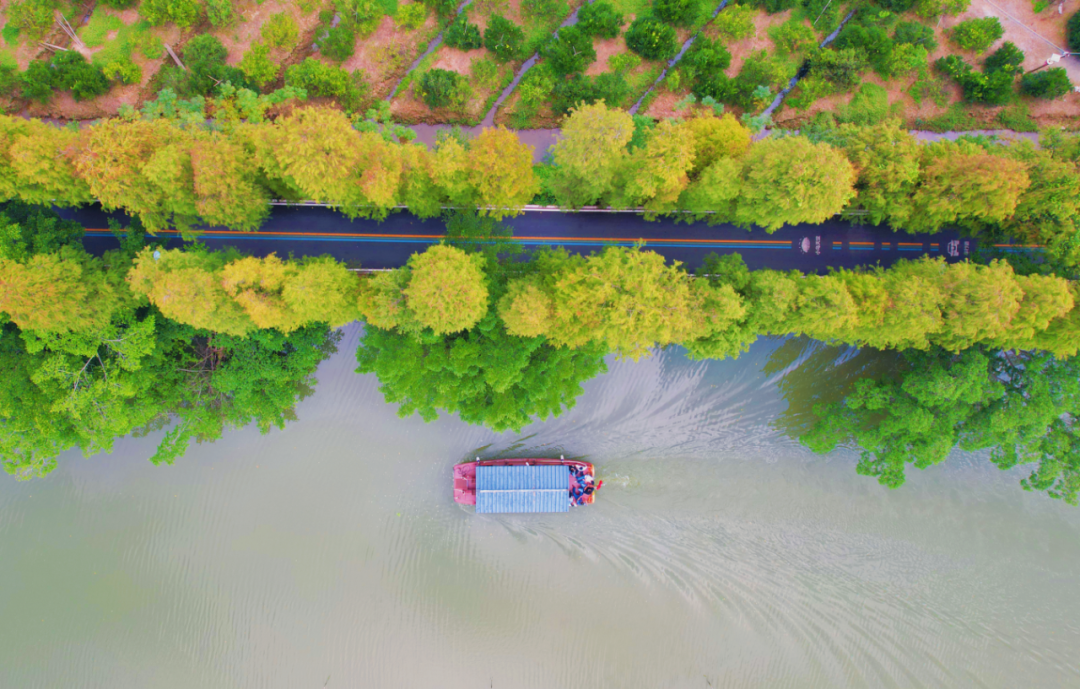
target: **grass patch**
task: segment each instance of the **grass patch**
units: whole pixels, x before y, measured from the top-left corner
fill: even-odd
[[[966,131],[979,128],[979,123],[975,118],[971,117],[962,104],[956,103],[945,113],[935,117],[926,119],[918,117],[915,122],[915,129],[923,129],[939,133],[950,131]]]
[[[5,45],[13,47],[17,44],[19,33],[19,28],[8,24],[0,31],[0,35],[3,38]]]
[[[120,31],[126,26],[118,16],[101,12],[94,12],[87,24],[79,29],[77,33],[87,47],[92,48],[102,46],[108,39],[108,34],[113,31]]]
[[[997,114],[996,119],[1004,128],[1019,132],[1038,132],[1038,125],[1031,118],[1027,105],[1023,103],[1018,104],[1002,110]]]
[[[119,29],[111,29],[105,32],[116,30],[117,34],[115,38],[104,43],[104,47],[93,55],[92,60],[95,64],[105,65],[130,56],[135,52],[140,52],[146,59],[160,59],[164,53],[161,38],[151,32],[151,27],[146,21],[140,21],[132,25],[125,25],[121,23]],[[90,45],[85,37],[83,41]]]

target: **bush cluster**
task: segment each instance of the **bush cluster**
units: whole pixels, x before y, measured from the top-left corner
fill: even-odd
[[[593,2],[585,5],[579,9],[577,26],[589,35],[604,38],[614,38],[618,36],[624,21],[623,15],[607,0],[596,0]]]
[[[468,83],[464,76],[452,71],[438,68],[434,68],[425,72],[422,76],[419,83],[421,97],[425,104],[434,109],[452,106],[459,106],[464,102],[463,89],[468,89]]]
[[[468,21],[466,9],[453,20],[444,32],[444,42],[449,47],[465,51],[477,49],[483,47],[483,40],[479,29],[477,25]]]
[[[524,36],[523,30],[511,21],[498,14],[494,14],[489,18],[488,25],[483,35],[484,47],[495,56],[498,61],[505,62],[519,59],[523,48]]]
[[[86,100],[106,93],[110,86],[108,79],[100,67],[89,62],[80,54],[73,50],[53,53],[48,60],[32,62],[21,76],[21,85],[23,96],[46,104],[51,98],[54,91],[71,91],[76,101]]]
[[[669,60],[677,54],[678,50],[676,32],[672,27],[655,18],[648,16],[636,18],[627,31],[625,37],[627,47],[634,52],[649,60]]]
[[[359,70],[349,73],[339,67],[327,64],[310,57],[299,64],[290,66],[286,70],[284,79],[286,86],[305,89],[309,96],[335,98],[347,112],[353,112],[361,110],[367,98],[368,85]]]
[[[959,47],[965,50],[971,50],[982,53],[998,40],[1004,36],[1004,30],[998,17],[970,18],[957,24],[950,33],[950,40]]]
[[[982,73],[977,71],[959,56],[951,55],[938,59],[935,63],[935,68],[942,73],[956,80],[963,90],[964,98],[967,102],[1000,105],[1006,104],[1013,98],[1014,92],[1013,87],[1017,76],[1022,70],[1021,65],[1025,56],[1012,42],[1007,42],[985,60]]]
[[[1061,97],[1072,91],[1073,86],[1064,68],[1057,67],[1042,71],[1026,74],[1021,78],[1020,87],[1022,93],[1029,96],[1047,99],[1053,99]]]

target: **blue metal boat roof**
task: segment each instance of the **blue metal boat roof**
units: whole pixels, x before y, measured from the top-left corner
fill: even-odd
[[[476,513],[530,513],[567,512],[569,508],[569,468],[563,465],[533,465],[489,466],[479,465],[476,469]]]

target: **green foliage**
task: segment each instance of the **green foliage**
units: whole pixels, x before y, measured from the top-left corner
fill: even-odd
[[[200,0],[142,0],[139,6],[139,12],[151,25],[160,25],[171,22],[182,28],[192,26],[200,20],[204,12],[204,6]]]
[[[659,20],[672,26],[682,26],[687,27],[693,25],[699,18],[703,12],[702,2],[698,0],[653,0],[652,11]]]
[[[220,83],[228,81],[238,88],[247,87],[257,91],[258,86],[249,80],[241,69],[227,65],[225,61],[227,52],[220,40],[214,36],[204,33],[194,37],[183,47],[182,58],[187,70],[185,71],[174,65],[169,64],[162,68],[162,88],[171,88],[178,94],[186,97],[197,96],[206,96],[214,93]]]
[[[1061,97],[1073,91],[1073,86],[1064,68],[1057,67],[1042,71],[1023,75],[1020,84],[1021,92],[1029,96],[1047,99],[1053,99]]]
[[[106,93],[109,89],[109,80],[100,67],[89,62],[77,51],[62,51],[52,54],[48,60],[31,63],[27,71],[22,74],[22,92],[25,97],[47,103],[51,98],[53,91],[71,91],[76,101],[86,100]]]
[[[624,73],[632,71],[642,64],[642,57],[632,52],[615,53],[608,57],[607,63],[611,71],[615,72]]]
[[[218,27],[225,26],[231,23],[234,18],[232,0],[204,0],[207,17],[212,25]]]
[[[336,27],[330,28],[325,36],[319,43],[320,52],[333,60],[340,62],[344,61],[351,57],[355,51],[356,35],[350,23],[343,22]]]
[[[477,59],[474,59],[470,65],[470,73],[475,84],[482,90],[493,90],[500,85],[503,71],[498,63],[489,57],[485,56]]]
[[[55,0],[16,0],[9,4],[5,12],[9,26],[17,29],[23,35],[32,40],[41,39],[50,29],[54,23],[54,13],[61,5]]]
[[[915,0],[915,11],[918,16],[929,19],[933,19],[943,15],[958,15],[967,9],[971,0]]]
[[[569,7],[564,0],[523,0],[521,7],[524,16],[535,21],[550,22],[555,22],[559,21],[569,13]]]
[[[648,60],[669,60],[678,52],[675,29],[654,18],[647,16],[636,18],[625,34],[625,40],[628,48]]]
[[[898,44],[892,52],[890,63],[886,71],[893,76],[906,76],[914,73],[921,74],[927,71],[929,53],[926,48],[920,45],[906,44]]]
[[[589,104],[603,101],[615,107],[622,106],[630,94],[630,87],[621,72],[609,72],[593,77],[576,74],[564,81],[557,82],[553,90],[553,109],[556,113],[565,114],[572,108],[580,104]]]
[[[523,47],[524,33],[521,28],[501,15],[494,14],[489,18],[488,25],[483,35],[484,47],[495,56],[497,60],[503,62],[515,60],[519,58]]]
[[[564,77],[571,74],[583,72],[597,57],[592,45],[592,37],[588,34],[575,26],[561,27],[557,32],[539,51],[540,56],[549,62],[553,71],[557,76]]]
[[[623,16],[609,0],[598,0],[585,5],[579,9],[577,26],[588,35],[603,38],[614,38],[618,36],[625,21]]]
[[[1046,491],[1048,495],[1076,506],[1080,489],[1080,445],[1071,421],[1080,403],[1076,365],[1070,361],[1057,361],[1045,355],[988,351],[977,347],[957,355],[936,349],[925,352],[907,352],[897,368],[882,375],[861,377],[849,385],[839,401],[815,405],[812,425],[800,440],[817,452],[827,452],[841,444],[854,444],[863,449],[857,472],[877,478],[881,484],[895,489],[904,483],[906,464],[922,469],[942,462],[956,445],[968,451],[992,448],[991,461],[1003,469],[1035,461],[1039,466],[1020,484],[1027,490]]]
[[[380,390],[388,403],[399,405],[398,416],[418,414],[427,421],[436,419],[440,411],[457,415],[466,423],[483,425],[497,432],[511,430],[518,432],[533,420],[553,417],[574,406],[576,398],[582,393],[581,383],[605,371],[603,349],[596,345],[575,349],[553,347],[541,337],[527,338],[508,335],[495,313],[491,311],[475,328],[463,334],[445,337],[426,335],[418,337],[368,326],[357,351],[358,373],[373,373],[379,378]]]
[[[79,222],[61,219],[54,211],[46,207],[31,205],[16,201],[0,204],[0,258],[25,264],[33,255],[57,253],[64,246],[80,247],[85,230]]]
[[[133,61],[129,56],[109,63],[102,68],[105,75],[108,79],[121,82],[127,84],[139,83],[142,78],[142,71],[138,64]]]
[[[816,35],[811,27],[807,25],[802,20],[791,18],[783,23],[769,28],[768,34],[779,52],[786,55],[803,53],[814,46],[816,42]]]
[[[395,19],[398,24],[408,29],[415,30],[420,28],[426,22],[428,14],[427,8],[421,2],[415,2],[399,6],[395,15]]]
[[[427,70],[422,76],[419,83],[421,99],[432,109],[454,106],[459,106],[463,105],[462,89],[467,87],[467,81],[464,76],[455,72],[439,68]]]
[[[260,42],[253,42],[239,63],[238,67],[249,79],[261,88],[278,78],[279,66],[269,57],[270,47]]]
[[[967,19],[957,24],[950,33],[949,37],[950,41],[962,49],[983,52],[998,40],[1004,36],[1004,30],[998,17],[991,17]]]
[[[1076,52],[1080,52],[1080,12],[1075,12],[1069,19],[1066,25],[1067,37],[1068,45],[1070,50]]]
[[[861,83],[861,75],[868,65],[865,54],[853,48],[833,50],[820,50],[811,60],[811,69],[813,73],[818,75],[842,89],[847,90],[853,88]]]
[[[444,41],[447,46],[463,50],[473,50],[482,47],[483,43],[481,34],[477,25],[468,22],[467,13],[464,9],[450,24],[444,33]]]
[[[895,45],[886,30],[879,26],[858,24],[850,21],[841,31],[834,43],[835,47],[840,50],[849,49],[854,50],[865,62],[869,64],[880,74],[887,76],[892,63],[892,55]]]
[[[931,52],[938,46],[934,36],[933,28],[917,22],[900,22],[896,27],[894,35],[895,42],[899,45],[906,44],[920,46],[924,47],[927,51]]]
[[[755,31],[754,23],[755,9],[746,5],[736,5],[727,7],[719,13],[713,21],[712,25],[719,36],[731,41],[737,41],[752,36]]]
[[[368,85],[359,71],[349,73],[339,67],[323,63],[313,58],[307,58],[301,63],[287,68],[284,79],[286,86],[302,89],[310,96],[334,97],[349,113],[361,109],[367,97]]]
[[[938,71],[956,80],[963,90],[965,101],[993,105],[1003,105],[1012,100],[1014,93],[1013,88],[1016,76],[1022,69],[1023,54],[1012,42],[1007,42],[984,61],[984,72],[977,72],[959,56],[951,55],[938,59],[934,64]]]
[[[890,111],[887,92],[884,87],[870,83],[863,83],[851,99],[850,103],[837,109],[836,116],[837,121],[841,123],[850,123],[863,126],[872,125],[886,120]]]
[[[297,23],[289,13],[276,13],[265,22],[261,29],[261,35],[266,44],[274,48],[285,49],[295,46],[299,38],[299,29]]]

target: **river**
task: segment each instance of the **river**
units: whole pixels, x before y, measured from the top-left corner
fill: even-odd
[[[171,468],[146,463],[157,436],[119,441],[112,456],[65,455],[52,475],[32,483],[0,478],[0,686],[14,688],[371,688],[962,687],[1080,687],[1080,598],[1080,510],[1019,489],[1020,471],[1000,472],[979,455],[956,453],[941,467],[911,472],[906,487],[892,492],[855,473],[853,451],[815,457],[775,427],[787,404],[777,387],[791,367],[776,371],[776,341],[761,341],[739,360],[695,363],[673,349],[638,363],[610,361],[610,373],[588,382],[575,410],[518,434],[497,435],[447,417],[431,423],[395,417],[371,377],[352,373],[359,328],[351,327],[336,354],[321,367],[318,392],[298,406],[299,421],[263,437],[251,427],[191,450]],[[607,481],[596,505],[563,515],[475,516],[451,501],[450,469],[457,460],[509,451],[588,457]]]

